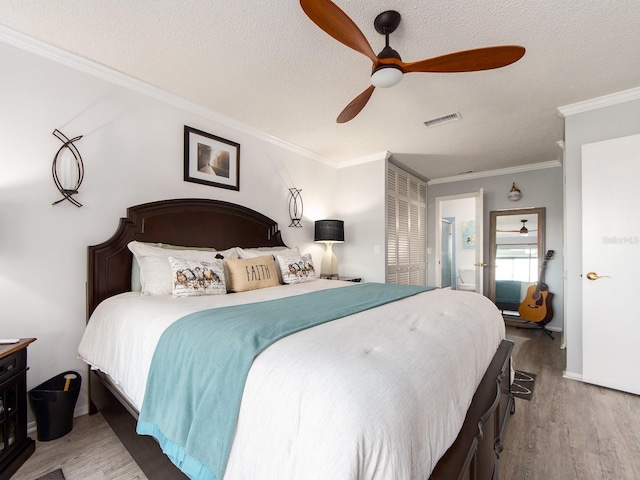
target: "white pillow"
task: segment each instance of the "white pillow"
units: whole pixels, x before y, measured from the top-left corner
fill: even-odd
[[[224,260],[216,260],[212,263],[198,260],[187,260],[169,257],[172,272],[173,292],[173,297],[209,295],[221,295],[227,293],[223,268]]]
[[[244,259],[253,258],[266,255],[267,254],[280,255],[285,257],[292,256],[300,256],[300,253],[298,247],[289,248],[287,247],[275,246],[277,247],[262,247],[245,249],[245,248],[236,247],[237,253],[238,251],[239,258]]]
[[[142,290],[141,286],[140,273],[140,269],[139,265],[135,256],[134,255],[132,262],[131,287],[131,291],[138,292]],[[144,243],[147,245],[165,249],[178,250],[182,250],[186,249],[206,251],[218,251],[214,248],[202,247],[187,247],[161,243]]]
[[[292,284],[308,282],[316,280],[318,279],[312,260],[311,255],[307,254],[306,255],[295,257],[285,257],[278,255],[276,256],[283,280],[284,284]]]
[[[233,247],[226,250],[218,251],[216,252],[226,259],[235,259],[239,258],[237,247]]]
[[[223,260],[224,267],[224,271],[225,283],[227,287],[227,291],[230,291],[230,287],[231,283],[230,282],[229,273],[227,265],[224,261],[224,259],[238,259],[239,257],[237,247],[232,247],[232,248],[222,251],[217,252],[216,258]]]
[[[179,258],[186,260],[198,260],[213,263],[215,262],[217,253],[216,251],[206,251],[195,249],[191,249],[187,247],[171,249],[158,247],[147,243],[133,241],[128,244],[128,247],[134,255],[140,269],[141,295],[168,295],[173,293],[172,274],[169,257]]]

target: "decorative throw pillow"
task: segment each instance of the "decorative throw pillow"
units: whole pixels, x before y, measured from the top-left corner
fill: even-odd
[[[140,274],[140,268],[137,260],[134,254],[132,262],[131,291],[140,292],[142,289]],[[187,247],[168,244],[160,243],[151,243],[137,242],[146,245],[165,249],[176,250],[182,250],[186,249],[212,252],[216,252],[216,248],[202,247]],[[236,257],[237,259],[237,252],[235,252]]]
[[[173,293],[172,275],[171,268],[169,261],[170,256],[177,258],[188,260],[199,260],[214,263],[216,254],[216,250],[206,251],[185,247],[173,249],[159,247],[146,243],[133,241],[128,244],[128,248],[132,251],[139,266],[140,270],[140,275],[141,291],[142,295],[168,295]]]
[[[293,284],[307,282],[316,280],[318,278],[312,260],[311,255],[305,254],[306,255],[295,257],[285,257],[278,255],[276,256],[284,283],[287,284]]]
[[[279,283],[274,260],[273,255],[268,255],[247,259],[225,259],[225,263],[229,276],[229,290],[235,292],[240,292],[280,285]]]
[[[263,256],[267,254],[278,255],[285,257],[294,257],[301,256],[298,247],[289,248],[285,247],[277,246],[275,247],[262,247],[246,249],[237,247],[239,258],[254,258],[259,256]],[[276,260],[276,267],[279,283],[283,283],[282,275]]]
[[[226,288],[222,260],[217,260],[214,262],[208,262],[196,260],[187,260],[169,257],[169,261],[171,266],[173,286],[173,297],[209,295],[219,295],[227,293]]]

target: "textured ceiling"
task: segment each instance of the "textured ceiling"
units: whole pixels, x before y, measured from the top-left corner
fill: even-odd
[[[383,10],[394,9],[402,14],[402,23],[389,42],[407,62],[461,50],[494,45],[523,45],[528,52],[514,65],[492,71],[451,74],[406,74],[399,85],[388,89],[376,89],[368,105],[351,123],[337,124],[335,118],[350,101],[368,86],[371,64],[367,58],[332,39],[306,17],[297,0],[55,0],[0,0],[0,24],[127,74],[339,163],[384,151],[429,178],[439,178],[470,170],[482,171],[550,161],[562,158],[557,142],[563,139],[563,121],[555,114],[558,107],[640,86],[640,1],[636,0],[475,0],[336,0],[336,4],[354,20],[377,53],[384,45],[384,38],[373,29],[373,18]],[[427,129],[422,121],[460,111],[463,120]]]

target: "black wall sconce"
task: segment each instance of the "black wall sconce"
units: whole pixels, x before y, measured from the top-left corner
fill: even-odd
[[[84,168],[82,158],[74,142],[82,138],[81,136],[69,139],[61,132],[56,129],[52,132],[63,144],[54,157],[52,167],[52,175],[57,188],[63,196],[63,198],[53,203],[55,205],[65,200],[67,200],[79,208],[83,205],[71,196],[77,194],[84,177]]]
[[[293,188],[289,188],[290,195],[289,198],[289,213],[291,221],[290,227],[296,227],[301,228],[302,226],[301,221],[303,213],[303,203],[301,195],[301,189]]]

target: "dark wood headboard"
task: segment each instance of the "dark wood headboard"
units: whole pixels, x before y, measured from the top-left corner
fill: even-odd
[[[117,230],[110,239],[100,244],[88,247],[87,319],[101,301],[111,296],[131,290],[132,255],[126,245],[131,241],[156,242],[195,247],[212,247],[222,250],[236,246],[247,247],[272,246],[284,246],[277,223],[265,216],[251,209],[227,202],[207,199],[171,199],[143,204],[128,208],[126,218],[121,218]]]

